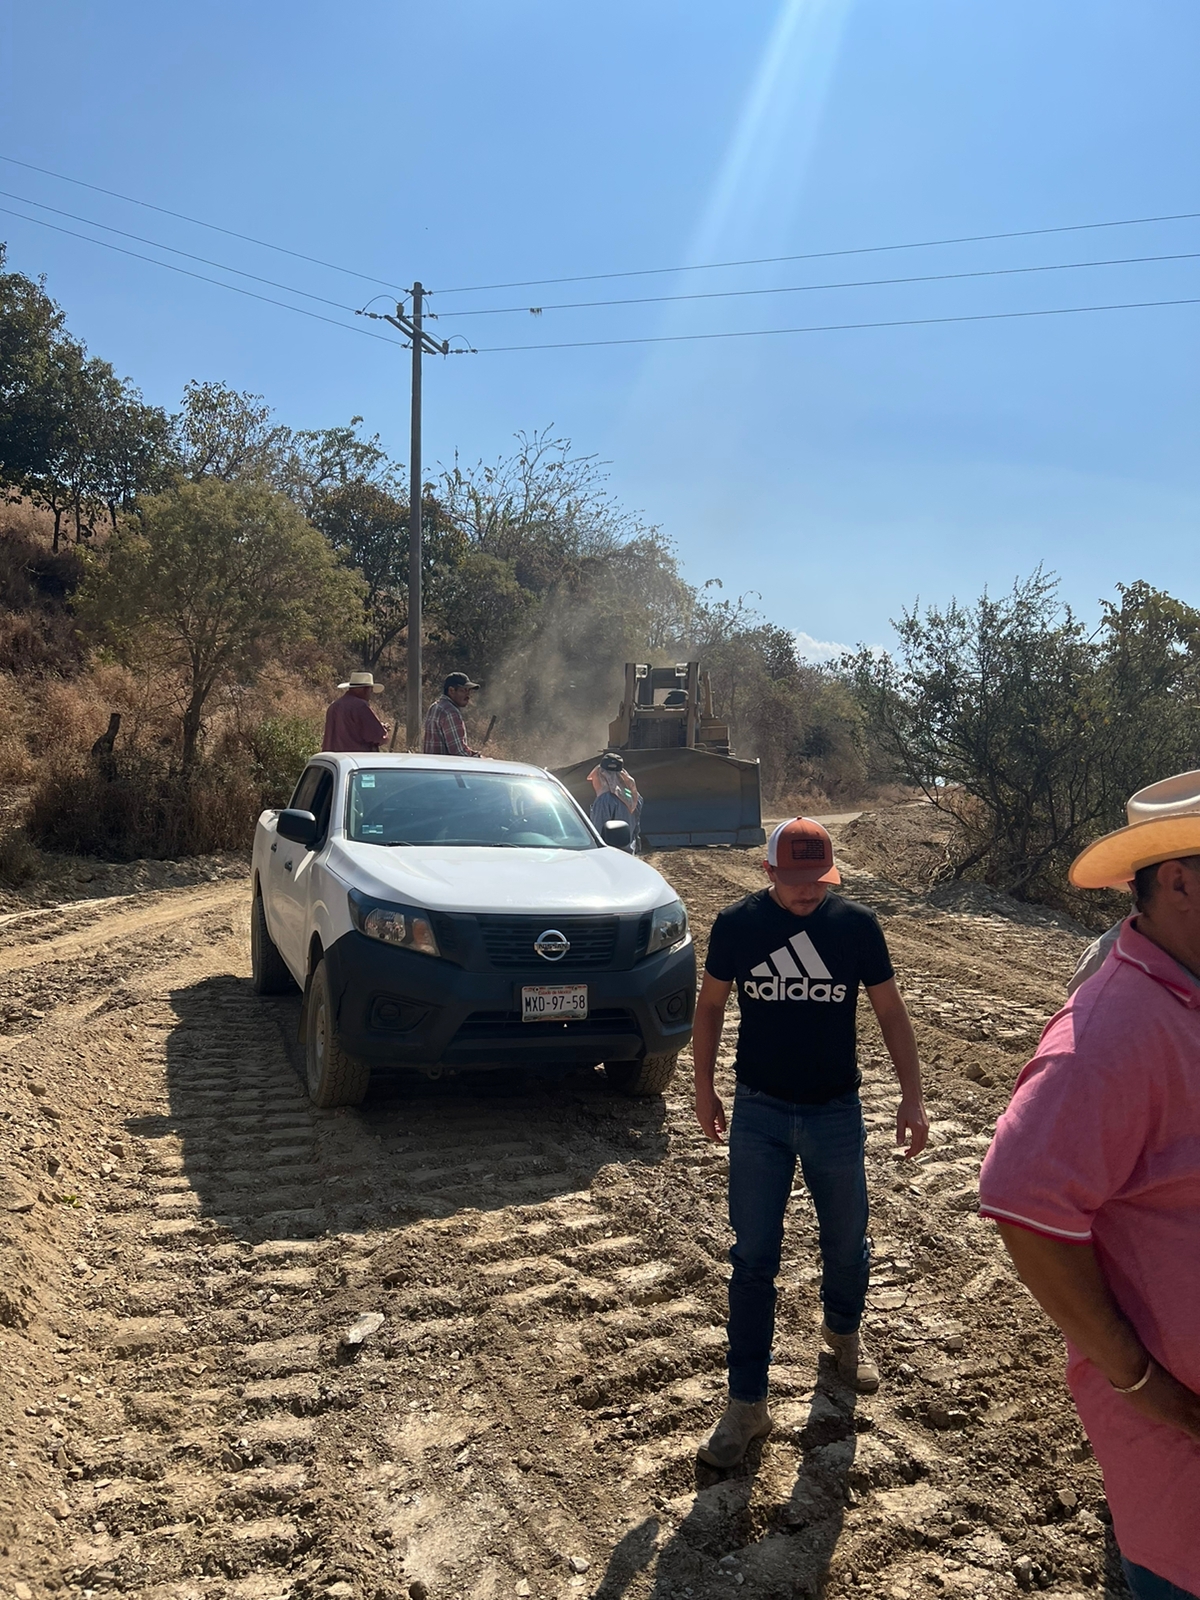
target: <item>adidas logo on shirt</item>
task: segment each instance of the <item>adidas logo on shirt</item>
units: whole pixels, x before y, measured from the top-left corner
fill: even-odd
[[[817,951],[807,931],[792,936],[786,945],[772,952],[767,960],[751,969],[751,978],[741,984],[743,994],[753,999],[767,1001],[810,1001],[820,1003],[839,1003],[845,999],[847,985],[831,983],[832,975]]]

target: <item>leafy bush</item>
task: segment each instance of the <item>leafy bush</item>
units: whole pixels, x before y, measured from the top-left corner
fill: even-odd
[[[119,860],[146,858],[168,859],[223,850],[249,850],[258,814],[265,808],[285,804],[303,767],[320,743],[310,719],[285,714],[265,717],[240,734],[230,729],[211,755],[198,759],[185,775],[170,748],[117,743],[110,767],[77,754],[63,756],[42,771],[31,798],[27,826],[30,837],[43,847]]]
[[[305,763],[320,747],[320,738],[313,724],[303,717],[279,715],[265,717],[249,734],[247,739],[253,758],[253,778],[261,798],[261,808],[286,805]]]
[[[1125,798],[1143,785],[1200,763],[1200,613],[1143,583],[1119,587],[1119,604],[1105,603],[1102,625],[1091,635],[1057,596],[1056,579],[1038,570],[1005,597],[905,613],[896,625],[901,643],[897,657],[862,649],[852,664],[852,678],[878,741],[902,776],[959,823],[958,846],[951,859],[953,877],[974,876],[1019,898],[1069,906],[1066,872],[1072,858],[1089,840],[1122,823]]]
[[[244,773],[197,766],[189,780],[156,766],[150,757],[135,762],[126,758],[123,771],[111,781],[93,766],[65,762],[46,771],[34,789],[26,829],[41,847],[119,860],[174,857],[248,847],[259,807],[259,792]]]

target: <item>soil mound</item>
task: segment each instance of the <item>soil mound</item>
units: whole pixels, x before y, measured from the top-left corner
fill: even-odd
[[[839,845],[856,866],[912,890],[923,892],[948,875],[951,849],[957,833],[955,821],[924,801],[882,810],[868,811],[839,829]]]

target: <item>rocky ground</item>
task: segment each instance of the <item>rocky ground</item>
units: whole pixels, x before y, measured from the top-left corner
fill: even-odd
[[[511,1076],[378,1086],[360,1112],[314,1112],[294,1072],[295,1001],[260,1001],[249,990],[245,867],[230,861],[151,869],[10,902],[0,922],[0,1594],[22,1599],[123,1593],[155,1600],[490,1600],[494,1597],[704,1600],[717,1596],[1121,1595],[1098,1472],[1061,1385],[1061,1343],[1009,1271],[992,1228],[975,1214],[977,1169],[996,1115],[1087,938],[1076,926],[978,890],[926,892],[879,877],[880,819],[872,820],[871,871],[847,870],[847,889],[882,915],[926,1061],[934,1137],[924,1158],[905,1164],[892,1151],[895,1093],[869,1009],[861,1024],[876,1256],[868,1328],[885,1376],[879,1395],[855,1400],[817,1351],[817,1260],[811,1206],[796,1192],[788,1237],[774,1385],[776,1433],[727,1479],[696,1464],[695,1445],[722,1406],[725,1151],[706,1145],[691,1117],[685,1069],[667,1100],[623,1100],[590,1073],[552,1084]],[[702,931],[716,908],[759,884],[758,852],[705,851],[659,857]],[[854,823],[840,842],[854,864]]]

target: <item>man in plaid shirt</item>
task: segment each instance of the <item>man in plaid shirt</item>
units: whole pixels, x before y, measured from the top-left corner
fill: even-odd
[[[480,754],[467,744],[465,726],[462,711],[469,704],[472,691],[480,686],[463,673],[457,672],[449,675],[445,680],[441,697],[429,708],[424,721],[423,752],[429,754],[480,758]]]

